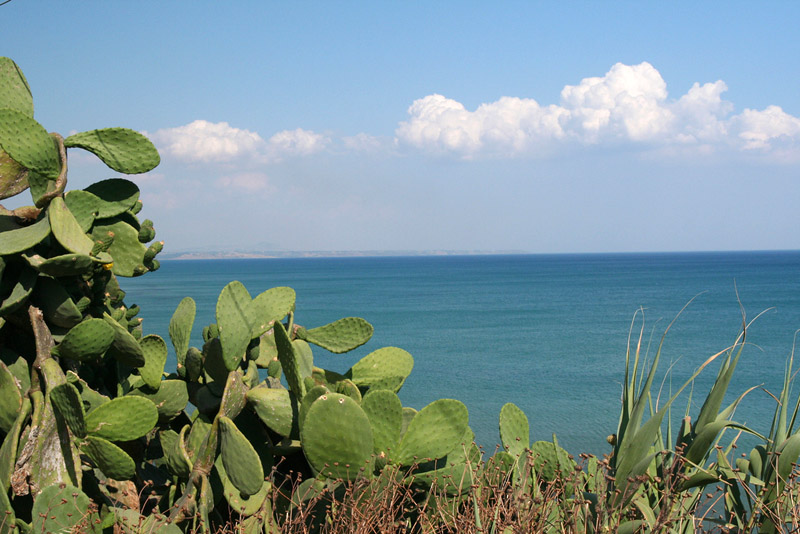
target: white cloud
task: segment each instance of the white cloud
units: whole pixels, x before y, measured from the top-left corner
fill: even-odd
[[[269,177],[265,173],[253,172],[244,172],[231,175],[227,175],[217,180],[217,185],[229,190],[231,189],[240,190],[252,193],[259,192],[271,192],[272,188],[269,181]]]
[[[738,137],[744,141],[744,149],[769,149],[772,145],[773,141],[797,144],[800,139],[800,119],[786,113],[778,106],[772,105],[761,111],[746,109],[738,116],[734,118],[733,122],[738,132]]]
[[[280,155],[309,155],[324,150],[330,141],[328,137],[316,133],[311,131],[298,128],[294,130],[284,130],[273,135],[269,140],[269,144],[272,150]]]
[[[586,144],[631,143],[664,150],[669,147],[695,147],[697,153],[708,153],[714,146],[747,149],[775,150],[800,152],[800,119],[785,113],[775,105],[762,111],[746,110],[738,115],[731,115],[734,106],[721,98],[727,87],[723,81],[694,85],[678,99],[669,99],[666,82],[651,64],[644,62],[637,65],[615,64],[604,76],[585,78],[576,85],[567,85],[561,92],[559,105],[542,106],[530,98],[503,97],[494,102],[481,104],[472,112],[459,102],[436,93],[414,101],[408,110],[409,119],[400,123],[394,132],[397,144],[432,152],[453,153],[465,158],[481,155],[526,155],[539,153],[544,148],[572,143]]]
[[[355,151],[374,151],[378,150],[384,146],[384,142],[380,138],[363,133],[360,133],[354,136],[346,136],[342,138],[342,142],[345,148]]]
[[[249,155],[257,155],[264,145],[264,141],[257,133],[233,127],[226,122],[214,123],[204,120],[195,120],[187,125],[159,130],[152,134],[151,138],[160,150],[181,159],[205,162],[223,162]]]

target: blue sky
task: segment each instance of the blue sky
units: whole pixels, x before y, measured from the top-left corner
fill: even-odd
[[[797,36],[800,2],[681,2],[129,2],[13,0],[0,8],[2,53],[20,64],[33,90],[37,118],[47,129],[63,133],[123,125],[149,134],[162,154],[162,164],[149,174],[131,177],[142,189],[145,216],[153,219],[167,251],[238,250],[512,250],[538,252],[800,249],[800,40]],[[86,154],[70,154],[70,185],[79,188],[114,174]]]

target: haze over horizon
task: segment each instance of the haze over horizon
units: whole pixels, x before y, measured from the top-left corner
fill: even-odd
[[[145,132],[159,149],[163,162],[152,173],[129,177],[142,188],[143,216],[153,220],[166,253],[256,251],[521,251],[532,253],[763,250],[800,249],[800,40],[796,35],[800,4],[703,3],[677,2],[668,4],[519,2],[410,4],[353,2],[345,4],[236,2],[108,3],[91,1],[75,4],[14,0],[0,7],[5,26],[2,51],[23,69],[33,92],[37,120],[50,130],[65,133],[121,125]],[[70,152],[70,189],[115,175],[89,154]]]

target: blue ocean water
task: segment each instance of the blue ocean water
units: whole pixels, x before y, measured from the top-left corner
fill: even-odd
[[[498,413],[505,402],[514,402],[529,415],[532,439],[550,439],[555,432],[561,445],[573,453],[588,452],[599,455],[610,451],[604,439],[616,430],[626,350],[635,312],[643,309],[645,346],[652,338],[651,355],[668,325],[692,298],[665,338],[660,369],[673,365],[671,374],[656,386],[665,398],[710,356],[732,345],[742,329],[741,301],[749,320],[765,311],[747,330],[747,344],[730,388],[731,400],[748,388],[760,385],[776,394],[780,390],[786,362],[792,350],[795,330],[800,329],[800,251],[766,252],[326,258],[164,261],[159,272],[123,282],[127,303],[141,305],[145,334],[159,334],[168,341],[168,321],[182,297],[192,296],[199,307],[191,344],[201,346],[201,327],[214,321],[216,297],[228,281],[241,280],[253,296],[273,286],[292,286],[297,292],[296,323],[313,328],[346,316],[363,316],[376,327],[371,342],[351,353],[337,356],[315,347],[315,364],[342,372],[367,353],[384,346],[399,346],[415,357],[415,368],[399,395],[404,404],[419,408],[438,398],[456,398],[467,404],[478,443],[491,452],[498,442]],[[767,393],[757,388],[744,399],[736,414],[737,421],[767,433],[775,404]],[[696,415],[719,367],[713,362],[693,384],[690,414]],[[674,419],[684,415],[689,399],[686,395],[676,403]],[[642,325],[640,314],[634,327],[636,338]],[[167,368],[174,369],[173,354]]]

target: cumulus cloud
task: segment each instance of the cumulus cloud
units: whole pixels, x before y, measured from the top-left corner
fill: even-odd
[[[152,134],[151,138],[160,149],[171,155],[181,159],[205,162],[221,162],[228,161],[248,155],[256,155],[262,150],[265,143],[258,133],[233,127],[226,122],[214,123],[204,120],[195,120],[187,125],[159,130]]]
[[[149,136],[162,152],[179,159],[207,163],[223,163],[253,159],[258,163],[264,163],[272,159],[279,159],[285,156],[305,156],[324,150],[329,142],[328,138],[312,131],[299,128],[278,132],[265,141],[258,133],[230,126],[227,122],[214,123],[204,120],[195,120],[187,125],[159,130]]]
[[[284,130],[273,135],[269,140],[270,147],[276,152],[281,155],[309,155],[324,150],[330,140],[326,136],[307,130],[299,128],[293,130]]]
[[[723,81],[694,85],[678,99],[669,99],[666,82],[651,64],[644,62],[637,65],[615,64],[604,76],[584,78],[576,85],[568,85],[561,91],[559,105],[542,106],[531,98],[503,97],[494,102],[482,104],[472,112],[459,102],[438,94],[429,95],[414,101],[408,110],[409,118],[398,125],[394,135],[398,144],[428,151],[457,154],[466,158],[478,155],[502,155],[535,154],[541,149],[571,143],[587,144],[632,143],[650,147],[697,146],[706,150],[713,145],[730,146],[744,150],[754,149],[769,150],[776,142],[800,151],[800,119],[787,114],[775,105],[762,111],[746,110],[738,115],[731,115],[734,106],[721,98],[727,87]]]
[[[227,190],[239,190],[251,193],[262,192],[271,192],[272,188],[269,181],[269,177],[265,173],[255,172],[244,172],[231,175],[227,175],[217,180],[217,185]]]

